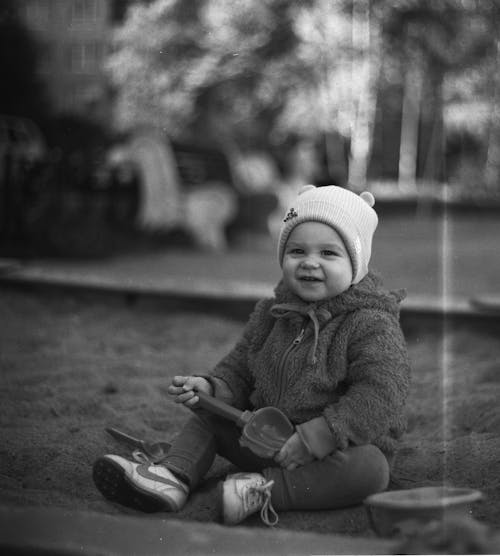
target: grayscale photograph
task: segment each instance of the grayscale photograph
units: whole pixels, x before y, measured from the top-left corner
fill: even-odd
[[[0,0],[0,553],[10,555],[201,556],[415,554],[500,554],[500,0]]]

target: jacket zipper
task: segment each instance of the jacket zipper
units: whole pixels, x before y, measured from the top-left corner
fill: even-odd
[[[278,405],[283,393],[283,384],[285,364],[287,361],[290,354],[302,341],[304,337],[306,328],[307,327],[303,326],[298,334],[285,351],[281,357],[278,363],[278,383],[277,396],[274,405],[276,406]]]

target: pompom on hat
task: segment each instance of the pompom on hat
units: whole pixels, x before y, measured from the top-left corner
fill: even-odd
[[[378,218],[374,208],[375,200],[371,192],[364,192],[359,195],[347,189],[332,185],[319,187],[308,185],[302,188],[295,202],[287,211],[278,239],[278,259],[281,267],[282,265],[286,243],[293,229],[299,224],[311,221],[323,223],[333,228],[342,237],[351,260],[353,271],[353,284],[358,283],[368,272],[368,266],[371,256],[372,238],[378,224]]]

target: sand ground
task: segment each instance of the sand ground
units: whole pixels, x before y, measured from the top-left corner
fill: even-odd
[[[4,504],[90,510],[111,514],[136,513],[107,503],[95,488],[91,478],[92,461],[107,452],[127,453],[126,449],[104,433],[105,426],[113,426],[151,440],[167,440],[176,433],[188,414],[169,400],[164,392],[172,375],[205,371],[230,349],[242,329],[242,321],[190,312],[173,311],[160,303],[142,300],[130,306],[118,298],[105,298],[84,294],[38,293],[5,288],[0,293],[1,332],[0,337],[0,425],[2,433],[0,448],[0,498]],[[473,507],[473,517],[490,526],[500,527],[500,411],[497,404],[500,397],[500,347],[497,329],[453,328],[441,330],[418,328],[408,331],[407,338],[413,366],[413,383],[409,406],[409,427],[396,462],[392,488],[405,488],[443,483],[480,489],[486,498]],[[358,535],[372,535],[364,508],[358,507],[334,512],[284,512],[280,517],[279,528]],[[232,468],[223,460],[217,460],[206,482],[176,518],[219,522],[220,516],[216,484]],[[246,525],[260,527],[258,518],[250,518]]]

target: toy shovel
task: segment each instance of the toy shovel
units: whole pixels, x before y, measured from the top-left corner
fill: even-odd
[[[247,410],[241,411],[224,402],[202,392],[196,391],[199,401],[196,406],[232,421],[242,428],[242,434],[240,440],[241,445],[247,447],[260,457],[269,458],[274,457],[295,430],[293,425],[282,411],[273,407],[265,407],[252,412]]]
[[[104,430],[114,438],[132,448],[140,450],[146,454],[154,463],[159,462],[164,459],[170,448],[170,444],[167,442],[150,442],[132,436],[113,427],[108,427]]]

